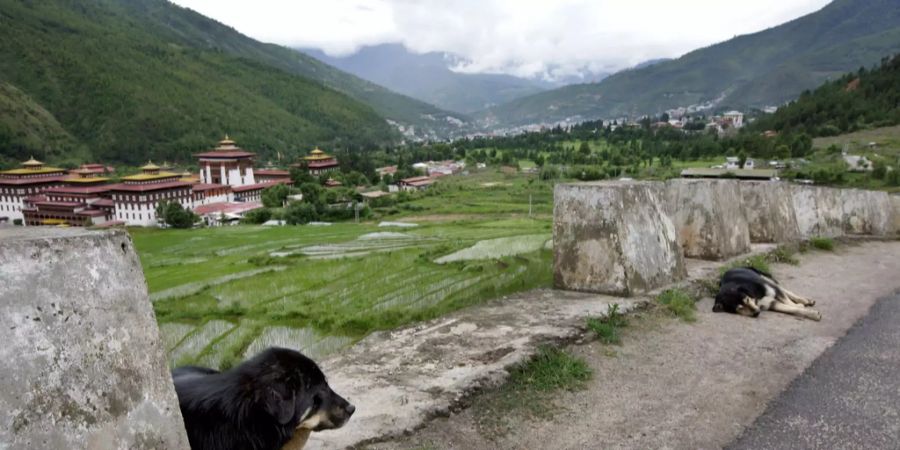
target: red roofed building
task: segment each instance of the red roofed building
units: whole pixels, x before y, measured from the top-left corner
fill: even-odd
[[[235,142],[226,135],[216,148],[210,151],[196,154],[199,161],[201,183],[210,184],[222,184],[234,187],[257,184],[253,168],[255,153],[245,151],[236,146]]]
[[[159,166],[149,163],[141,168],[142,173],[134,175],[123,177],[121,183],[109,186],[111,197],[115,207],[115,219],[132,226],[157,226],[156,207],[163,201],[178,202],[185,208],[191,208],[193,204],[194,193],[192,183],[179,180],[181,174],[169,172],[161,172]]]
[[[221,225],[239,221],[246,213],[263,207],[262,202],[246,202],[240,203],[220,202],[200,206],[194,209],[195,213],[200,216],[204,223],[211,226]]]
[[[288,170],[278,169],[257,169],[255,172],[255,178],[258,183],[273,181],[285,181],[290,180],[290,173]]]
[[[70,171],[68,177],[63,180],[64,185],[49,187],[43,190],[41,195],[26,198],[22,210],[25,226],[51,225],[88,226],[101,224],[113,219],[115,215],[115,209],[109,198],[110,192],[110,186],[107,178],[100,176],[104,172],[83,167]]]
[[[420,176],[416,177],[408,178],[400,180],[398,184],[402,190],[423,190],[427,188],[435,182],[434,178],[427,176]]]
[[[52,167],[48,167],[43,163],[32,158],[22,164],[22,168],[3,171],[0,171],[0,218],[4,218],[10,222],[24,219],[23,210],[25,198],[38,194],[48,187],[64,185],[63,181],[66,177],[64,169]]]
[[[195,209],[201,205],[223,202],[230,202],[234,200],[233,188],[231,186],[214,184],[195,183],[192,187],[193,194],[192,205]]]
[[[331,172],[339,169],[339,164],[336,158],[324,152],[317,147],[304,157],[302,163],[293,166],[306,169],[310,175],[317,176]]]

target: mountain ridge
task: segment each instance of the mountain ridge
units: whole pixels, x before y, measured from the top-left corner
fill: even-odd
[[[662,62],[647,67],[619,72],[598,83],[573,85],[523,98],[473,114],[483,122],[501,126],[557,121],[569,118],[591,119],[658,114],[668,109],[697,105],[716,100],[718,108],[755,108],[780,104],[829,79],[859,66],[877,63],[884,56],[900,48],[900,12],[895,0],[836,0],[818,11],[777,26],[692,51],[675,60]]]

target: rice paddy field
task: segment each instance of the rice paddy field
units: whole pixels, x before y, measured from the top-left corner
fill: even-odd
[[[338,223],[327,226],[292,226],[284,227],[242,226],[185,230],[131,229],[143,266],[171,365],[195,364],[224,369],[270,345],[291,346],[317,358],[340,350],[369,333],[435,317],[463,307],[519,291],[552,284],[551,221],[547,218],[513,217],[503,211],[514,207],[497,202],[498,213],[452,221],[423,220],[413,227],[379,226],[378,222],[366,224]],[[434,203],[438,212],[446,211],[436,197],[427,197],[417,202]],[[490,211],[485,204],[469,205],[469,212]],[[527,213],[527,195],[524,211],[520,202],[513,209]],[[500,197],[522,195],[502,192]]]

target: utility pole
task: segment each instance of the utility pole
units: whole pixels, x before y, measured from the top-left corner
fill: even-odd
[[[358,202],[354,200],[355,223],[359,224],[359,213]]]

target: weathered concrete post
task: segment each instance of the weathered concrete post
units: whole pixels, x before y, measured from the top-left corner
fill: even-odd
[[[686,257],[691,257],[712,260],[720,260],[750,252],[750,234],[746,215],[742,206],[742,198],[738,180],[701,180],[675,179],[667,182],[667,209],[676,228],[679,243]]]
[[[139,260],[126,232],[39,228],[0,228],[0,343],[0,449],[185,449],[189,447]]]
[[[558,288],[626,296],[647,291],[686,277],[686,271],[682,255],[676,243],[675,228],[663,209],[661,201],[662,183],[642,182],[599,182],[595,183],[558,184],[554,193],[554,281]]]
[[[843,217],[842,197],[839,190],[824,187],[792,185],[791,192],[801,239],[807,239],[818,236],[827,237],[836,237],[842,235]]]
[[[891,229],[891,232],[895,234],[900,235],[900,194],[890,195],[893,213],[892,217],[893,217]]]
[[[892,230],[893,207],[890,197],[886,192],[854,189],[844,189],[840,192],[842,199],[842,217],[843,231],[847,234],[855,235],[857,234],[882,236],[891,234]]]
[[[794,242],[799,240],[799,231],[796,214],[791,197],[790,186],[782,182],[764,181],[743,181],[740,186],[743,202],[743,208],[747,217],[751,242],[760,243],[779,243]]]

